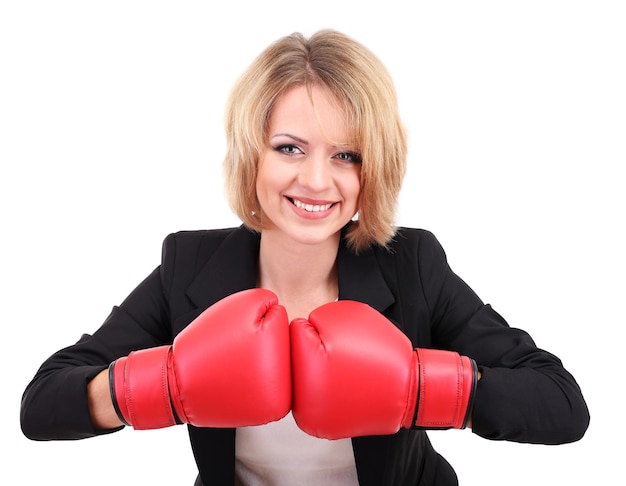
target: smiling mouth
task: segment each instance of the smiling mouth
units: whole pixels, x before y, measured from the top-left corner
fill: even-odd
[[[291,202],[293,204],[298,208],[302,209],[308,212],[318,212],[325,211],[331,208],[335,203],[321,204],[308,204],[296,199],[292,198],[288,198]]]

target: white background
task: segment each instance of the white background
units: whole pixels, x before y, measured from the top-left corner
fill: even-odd
[[[624,305],[624,177],[626,121],[626,18],[621,1],[441,1],[437,2],[323,1],[198,2],[182,1],[15,1],[3,1],[0,7],[0,158],[3,351],[1,355],[4,458],[0,470],[1,484],[109,485],[114,484],[193,484],[195,469],[185,427],[145,432],[130,431],[84,441],[38,443],[27,440],[19,430],[19,407],[22,391],[45,357],[98,327],[111,310],[159,263],[162,238],[174,230],[220,227],[239,224],[223,200],[221,166],[224,147],[222,120],[225,98],[236,77],[269,42],[297,30],[309,34],[325,26],[341,30],[366,44],[385,62],[396,81],[404,120],[410,135],[410,166],[401,199],[398,224],[431,229],[443,244],[453,268],[514,326],[528,330],[539,345],[558,355],[580,383],[591,410],[592,424],[583,441],[558,447],[491,442],[463,430],[431,433],[436,448],[453,464],[463,485],[617,484],[623,475],[624,403],[623,351]]]

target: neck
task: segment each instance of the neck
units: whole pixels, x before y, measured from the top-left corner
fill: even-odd
[[[299,298],[304,295],[332,294],[334,300],[338,291],[336,261],[340,236],[339,234],[323,243],[314,245],[297,244],[278,237],[271,231],[262,231],[261,238],[259,260],[259,286],[270,289],[284,298]]]

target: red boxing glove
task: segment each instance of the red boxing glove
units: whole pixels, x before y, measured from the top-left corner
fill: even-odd
[[[177,336],[171,346],[163,346],[136,351],[110,364],[109,375],[112,400],[121,420],[137,429],[152,429],[171,426],[181,422],[201,427],[235,427],[264,424],[284,417],[290,410],[292,397],[289,337],[289,324],[285,308],[279,305],[277,297],[270,290],[252,289],[231,295],[209,307]]]
[[[455,352],[427,349],[413,349],[410,340],[392,323],[368,305],[352,301],[338,301],[319,307],[310,314],[309,319],[295,319],[290,326],[294,388],[293,415],[299,427],[310,435],[331,439],[395,433],[402,427],[443,428],[464,428],[468,420],[477,379],[477,370],[474,361]]]

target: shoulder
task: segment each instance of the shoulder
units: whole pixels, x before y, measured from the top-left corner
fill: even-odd
[[[404,227],[398,227],[394,236],[386,248],[378,247],[376,251],[380,254],[388,253],[390,257],[403,258],[431,259],[437,257],[445,259],[445,253],[442,246],[434,234],[430,231],[425,229]]]
[[[164,239],[163,246],[163,261],[180,257],[182,252],[188,256],[198,251],[198,256],[208,256],[225,243],[230,247],[234,249],[244,249],[250,247],[257,247],[260,237],[258,233],[242,225],[237,227],[217,229],[193,230],[183,230],[171,233]]]
[[[413,281],[417,278],[421,281],[438,282],[444,279],[449,271],[449,267],[446,254],[440,242],[432,232],[426,229],[399,227],[387,247],[375,247],[374,252],[379,265],[387,273],[393,272],[395,278],[404,282]]]
[[[183,230],[169,234],[164,240],[162,248],[161,270],[164,280],[169,280],[174,272],[188,274],[188,278],[193,278],[199,271],[227,241],[232,242],[244,241],[241,246],[258,238],[254,233],[243,226],[230,228],[198,230]],[[239,246],[236,242],[235,246]]]
[[[391,241],[390,247],[397,247],[398,245],[417,244],[425,240],[435,239],[434,234],[429,230],[418,228],[402,227],[398,227]]]
[[[205,244],[218,244],[225,239],[231,234],[239,228],[224,228],[222,229],[190,230],[183,230],[171,233],[166,237],[163,244],[166,249],[170,247],[184,247],[184,248],[197,246]]]

